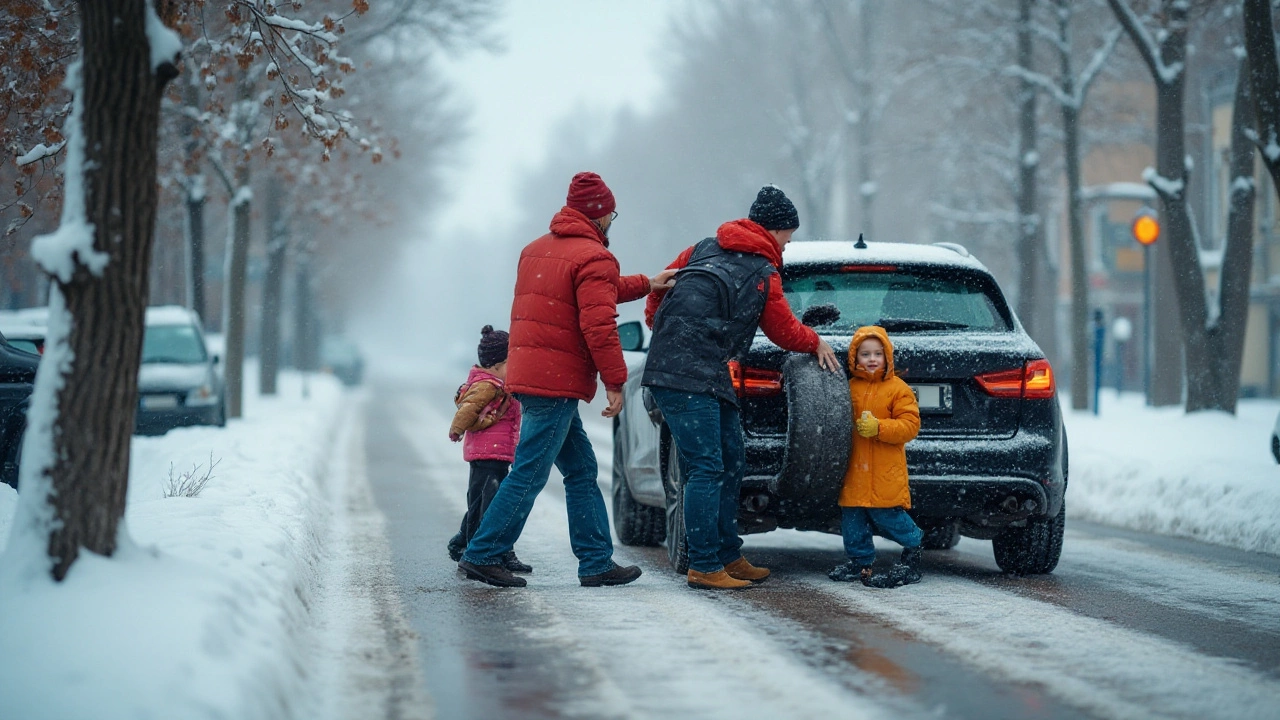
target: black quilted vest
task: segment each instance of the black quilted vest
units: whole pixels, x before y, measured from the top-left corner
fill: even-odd
[[[750,347],[767,300],[768,279],[775,269],[764,256],[722,249],[715,238],[707,238],[696,245],[687,266],[677,273],[674,287],[666,293],[655,315],[653,333],[642,380],[642,385],[715,395],[737,405],[727,365],[730,360],[742,358]]]

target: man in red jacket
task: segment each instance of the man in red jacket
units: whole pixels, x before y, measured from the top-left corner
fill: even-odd
[[[627,584],[642,575],[638,566],[622,567],[612,561],[613,548],[604,501],[597,483],[597,460],[578,413],[578,403],[595,397],[597,374],[605,384],[608,406],[602,415],[612,418],[621,411],[627,371],[618,336],[616,304],[640,299],[652,291],[667,288],[674,271],[665,271],[651,280],[643,274],[620,276],[618,260],[608,251],[608,231],[616,214],[614,196],[599,176],[585,171],[572,178],[565,206],[551,219],[550,232],[524,247],[519,262],[511,320],[506,387],[518,396],[523,408],[521,433],[511,470],[494,497],[459,564],[468,578],[503,587],[523,587],[527,582],[505,569],[501,557],[512,549],[554,464],[564,477],[571,546],[578,559],[580,584],[589,587]]]

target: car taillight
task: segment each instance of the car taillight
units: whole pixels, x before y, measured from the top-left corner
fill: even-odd
[[[730,361],[728,365],[732,382],[735,392],[739,396],[767,396],[779,394],[782,390],[782,372],[749,367],[743,367],[738,361]]]
[[[975,376],[975,380],[986,393],[994,397],[1009,398],[1046,399],[1054,397],[1057,388],[1050,363],[1043,358],[1027,362],[1023,368],[998,371],[986,373]]]

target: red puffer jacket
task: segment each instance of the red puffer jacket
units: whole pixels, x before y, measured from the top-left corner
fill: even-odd
[[[618,261],[605,246],[605,237],[583,213],[564,206],[552,219],[550,232],[524,247],[519,262],[511,320],[506,385],[508,391],[544,397],[566,397],[589,401],[595,396],[597,372],[609,390],[620,390],[628,376],[618,336],[616,304],[640,299],[650,291],[650,281],[645,275],[620,276]]]

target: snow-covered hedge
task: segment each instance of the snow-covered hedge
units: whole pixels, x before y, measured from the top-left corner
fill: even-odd
[[[225,428],[183,428],[157,438],[134,438],[126,523],[131,540],[113,559],[83,554],[61,586],[44,577],[21,577],[0,552],[0,657],[8,659],[0,676],[0,718],[276,718],[293,716],[291,700],[304,686],[304,657],[311,640],[307,607],[317,580],[329,510],[320,492],[344,407],[342,388],[329,376],[310,379],[310,397],[304,400],[299,376],[282,375],[280,398],[261,400],[247,387],[245,417]],[[210,482],[197,497],[164,497],[172,463],[174,474],[208,462],[211,454],[218,463]],[[0,548],[7,540],[17,494],[0,484]]]
[[[1180,408],[1148,408],[1140,395],[1103,393],[1100,416],[1082,412],[1066,412],[1070,457],[1070,474],[1067,498],[1069,517],[1162,534],[1187,537],[1240,549],[1280,554],[1280,467],[1271,455],[1269,441],[1280,403],[1263,400],[1240,401],[1236,416],[1215,412],[1186,413]]]

